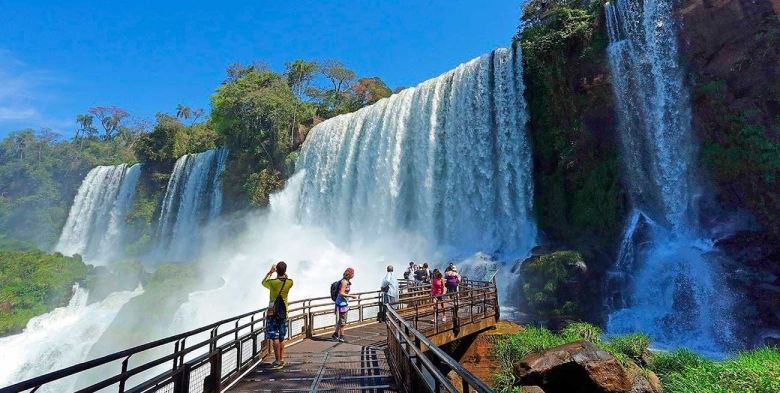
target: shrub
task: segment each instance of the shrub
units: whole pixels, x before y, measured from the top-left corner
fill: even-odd
[[[649,336],[639,333],[633,333],[623,336],[613,337],[605,344],[604,349],[624,361],[628,360],[636,363],[639,365],[645,366],[643,355],[647,354],[650,342]]]

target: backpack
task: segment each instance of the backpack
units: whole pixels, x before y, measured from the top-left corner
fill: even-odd
[[[450,286],[454,286],[459,284],[459,277],[456,275],[451,275],[446,277],[446,284]]]
[[[425,272],[421,269],[417,269],[414,274],[415,280],[420,281],[424,281],[425,279]]]
[[[340,287],[341,279],[337,281],[332,283],[330,287],[330,294],[331,300],[335,302],[338,296]]]
[[[280,320],[287,320],[287,310],[281,295],[287,280],[285,279],[283,282],[278,294],[274,301],[272,308],[273,311],[271,315],[276,318]]]

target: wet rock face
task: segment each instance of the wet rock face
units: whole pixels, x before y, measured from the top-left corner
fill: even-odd
[[[714,182],[714,199],[726,212],[742,208],[751,212],[759,223],[771,232],[780,233],[780,182],[780,167],[775,158],[780,151],[780,0],[683,0],[678,7],[680,53],[683,65],[688,69],[692,101],[693,125],[701,142],[701,162]]]
[[[738,319],[745,322],[738,325],[738,336],[745,337],[747,346],[758,346],[780,344],[780,238],[767,233],[743,231],[734,234],[717,242],[716,247],[727,257],[722,259],[725,264],[724,269],[730,285],[743,296],[741,306],[737,308]]]
[[[521,386],[536,386],[546,393],[596,393],[653,393],[660,392],[660,385],[654,380],[654,375],[648,378],[638,369],[625,369],[616,358],[587,341],[582,341],[563,345],[543,352],[529,355],[520,361],[514,364],[514,373]]]

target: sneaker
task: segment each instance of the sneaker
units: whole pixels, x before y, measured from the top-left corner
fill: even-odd
[[[280,360],[279,363],[279,364],[281,367],[285,367],[286,363],[284,360]]]
[[[334,341],[338,341],[339,337],[338,335],[334,333],[334,334],[331,335],[331,339]]]
[[[279,370],[283,368],[283,363],[282,363],[278,361],[274,361],[268,368],[270,370]]]
[[[345,337],[341,336],[336,339],[336,340],[341,343],[347,343],[347,341],[343,338]]]

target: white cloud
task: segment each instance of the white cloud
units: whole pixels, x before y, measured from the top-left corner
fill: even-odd
[[[55,75],[50,71],[34,69],[19,59],[10,51],[0,48],[0,127],[17,125],[22,123],[26,126],[35,128],[44,127],[56,128],[63,127],[63,121],[49,118],[40,108],[45,105],[45,102],[53,98],[49,87],[58,81]]]

